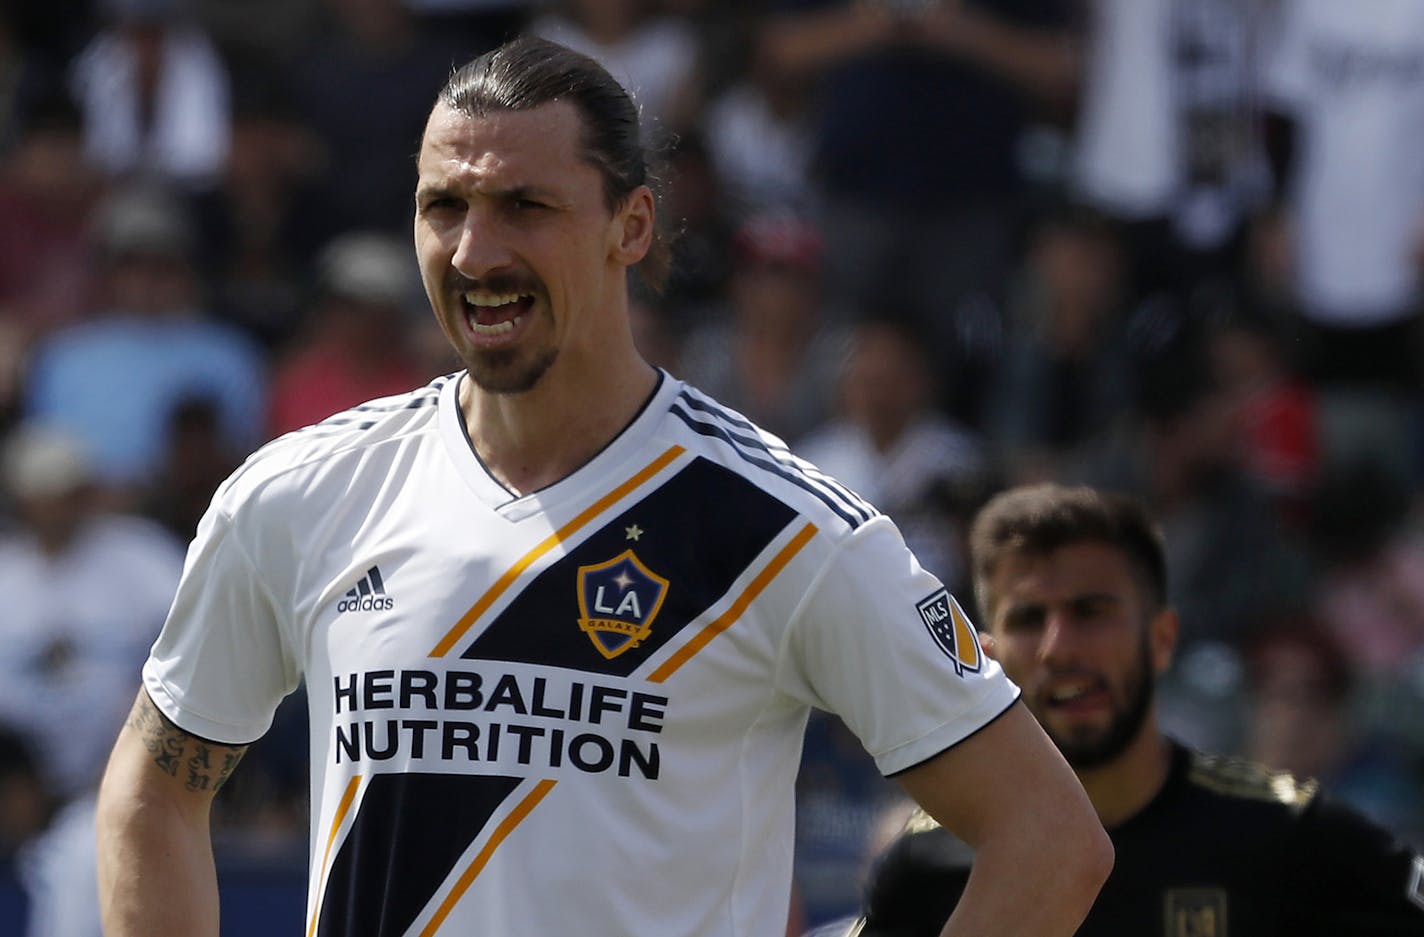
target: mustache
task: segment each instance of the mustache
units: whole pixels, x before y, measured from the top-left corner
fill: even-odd
[[[512,274],[498,274],[478,279],[468,277],[456,271],[452,271],[446,278],[445,289],[457,293],[480,291],[495,293],[509,293],[532,294],[537,291],[537,284],[529,278]]]

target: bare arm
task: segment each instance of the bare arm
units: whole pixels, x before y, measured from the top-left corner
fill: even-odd
[[[97,825],[99,890],[104,930],[107,937],[150,937],[160,935],[218,935],[218,894],[208,821],[213,798],[247,748],[217,744],[190,735],[165,718],[141,689],[108,762],[99,795]]]
[[[880,6],[872,3],[856,2],[821,11],[776,15],[769,22],[763,39],[765,53],[778,68],[792,74],[815,74],[828,67],[886,45],[897,36],[897,21]]]
[[[1090,908],[1112,865],[1112,846],[1078,780],[1022,703],[1015,706],[969,739],[898,777],[903,786],[935,819],[975,849],[975,862],[962,898],[943,931],[944,937],[1043,937],[1072,935]]]

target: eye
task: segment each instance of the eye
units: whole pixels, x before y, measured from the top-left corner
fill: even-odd
[[[529,198],[516,198],[513,203],[515,208],[520,211],[529,211],[546,207],[543,203]]]
[[[1112,599],[1106,597],[1096,596],[1079,599],[1073,603],[1073,615],[1080,621],[1096,621],[1105,617],[1113,607]]]
[[[464,206],[464,201],[451,195],[431,196],[421,202],[421,211],[425,213],[462,210]]]
[[[1002,620],[1002,625],[1005,630],[1012,633],[1028,633],[1042,629],[1044,618],[1044,610],[1039,607],[1028,606],[1011,609],[1007,611]]]

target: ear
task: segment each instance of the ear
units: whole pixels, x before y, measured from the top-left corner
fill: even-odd
[[[1172,661],[1180,630],[1180,621],[1177,612],[1170,608],[1164,608],[1152,618],[1149,624],[1149,637],[1154,667],[1159,675],[1165,673]]]
[[[642,260],[650,249],[654,235],[655,217],[654,200],[650,189],[646,185],[638,187],[629,194],[624,204],[616,214],[610,227],[609,257],[622,266],[630,267]]]
[[[978,638],[981,648],[985,655],[991,658],[997,659],[996,650],[996,642],[992,633],[987,631],[978,631]]]

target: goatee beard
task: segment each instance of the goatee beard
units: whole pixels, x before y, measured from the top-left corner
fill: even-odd
[[[516,395],[532,390],[553,364],[559,354],[557,348],[550,347],[541,351],[535,359],[522,366],[517,361],[518,351],[486,352],[476,360],[466,362],[466,370],[477,387],[486,393],[498,395]]]
[[[1139,660],[1139,677],[1124,710],[1115,713],[1112,722],[1100,735],[1079,740],[1063,738],[1051,732],[1050,736],[1071,767],[1078,771],[1101,767],[1117,759],[1139,735],[1150,711],[1155,692],[1155,677],[1149,640],[1144,633]]]

